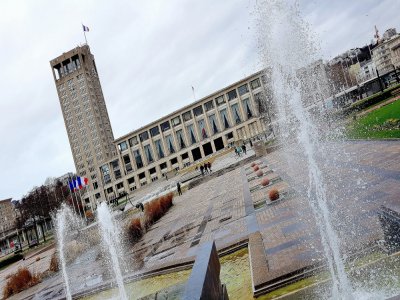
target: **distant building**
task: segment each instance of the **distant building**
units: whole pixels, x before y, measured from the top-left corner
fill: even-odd
[[[302,68],[298,71],[298,75],[303,78],[307,78],[307,80],[302,82],[302,101],[305,107],[322,107],[324,104],[324,100],[330,96],[330,92],[329,83],[326,67],[322,60],[318,60],[306,67]]]
[[[391,55],[391,61],[395,68],[400,68],[400,34],[396,36],[391,38],[388,42],[388,47],[390,51]]]
[[[394,67],[394,61],[392,60],[392,54],[398,55],[399,35],[397,34],[392,36],[388,39],[384,40],[375,47],[372,51],[372,55],[374,64],[375,64],[377,69],[381,75],[393,71]],[[394,48],[394,50],[391,49]],[[393,59],[397,58],[395,57]]]
[[[359,62],[352,64],[349,68],[349,70],[350,80],[353,86],[359,83],[358,79],[358,75],[360,71],[361,67]]]
[[[5,254],[9,252],[11,248],[14,248],[14,243],[13,238],[16,234],[16,224],[15,220],[16,220],[15,214],[14,207],[11,201],[13,199],[11,198],[0,200],[0,242],[1,254]]]
[[[374,62],[371,60],[367,60],[369,61],[364,61],[360,63],[360,67],[359,71],[357,75],[358,79],[359,82],[363,82],[371,79],[376,77],[377,76],[376,69]]]
[[[390,28],[388,29],[384,32],[383,37],[384,40],[388,40],[389,39],[397,34],[396,28]]]

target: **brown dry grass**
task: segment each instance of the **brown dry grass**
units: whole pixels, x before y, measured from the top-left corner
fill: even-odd
[[[3,295],[4,299],[5,299],[11,296],[31,287],[35,285],[40,282],[40,277],[37,275],[32,275],[30,271],[26,268],[19,268],[17,272],[12,275],[8,280],[3,290]]]
[[[49,270],[53,272],[58,272],[59,270],[59,262],[58,257],[55,251],[52,256],[50,262]]]
[[[268,194],[269,195],[269,199],[272,201],[276,201],[275,200],[279,199],[279,191],[275,188],[274,188],[270,190]]]
[[[85,215],[87,219],[92,220],[94,219],[94,215],[92,211],[89,210],[85,212]]]
[[[141,238],[143,234],[143,230],[140,219],[138,218],[136,218],[132,220],[131,221],[128,225],[128,236],[131,242],[135,242],[137,241]]]
[[[127,235],[129,239],[133,243],[137,241],[142,237],[144,233],[150,226],[161,218],[169,209],[173,204],[173,193],[170,193],[152,200],[144,205],[144,215],[142,219],[138,218],[133,219],[128,223],[127,228]]]

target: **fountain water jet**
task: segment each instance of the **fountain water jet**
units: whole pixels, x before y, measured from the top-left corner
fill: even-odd
[[[75,228],[79,228],[82,225],[80,220],[76,217],[69,207],[63,204],[61,208],[57,213],[56,224],[56,233],[58,241],[58,249],[59,259],[61,266],[62,275],[65,287],[66,299],[71,300],[72,298],[72,293],[71,289],[70,280],[68,276],[67,267],[67,263],[65,255],[65,250],[66,242],[65,238],[69,232]]]
[[[113,221],[112,216],[106,203],[104,202],[100,204],[100,205],[97,211],[98,213],[98,218],[99,228],[104,245],[109,253],[111,261],[112,266],[117,284],[119,292],[119,297],[124,300],[128,298],[124,286],[123,279],[118,256],[119,251],[121,247],[119,243],[119,238],[120,234],[117,229]]]
[[[286,141],[291,135],[300,146],[307,161],[308,169],[308,201],[315,217],[321,237],[321,241],[332,280],[331,298],[336,299],[353,299],[353,292],[345,271],[343,259],[340,254],[339,239],[332,225],[332,217],[329,212],[328,197],[321,168],[316,156],[323,147],[319,142],[316,126],[311,120],[312,118],[303,105],[304,91],[313,88],[313,79],[306,76],[301,70],[310,66],[317,60],[318,56],[317,48],[313,43],[309,34],[309,30],[301,17],[297,6],[284,1],[278,1],[268,0],[263,3],[261,8],[262,14],[261,31],[263,35],[262,50],[263,59],[267,67],[266,76],[269,77],[272,88],[272,93],[278,114],[280,131],[283,135],[287,134]]]

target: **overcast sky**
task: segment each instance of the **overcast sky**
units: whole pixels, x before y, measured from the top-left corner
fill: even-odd
[[[90,28],[87,38],[95,58],[115,137],[123,135],[193,101],[191,85],[195,87],[196,98],[203,97],[262,68],[257,49],[256,3],[260,4],[261,0],[191,1],[187,0],[97,1],[31,1],[1,0],[0,5],[0,126],[1,152],[0,199],[11,197],[18,199],[34,186],[42,184],[47,177],[62,175],[69,171],[75,171],[71,152],[49,63],[50,60],[84,42],[81,22]],[[400,27],[400,0],[327,0],[313,1],[305,0],[300,2],[301,11],[320,41],[323,58],[328,59],[350,48],[364,45],[372,39],[375,24],[382,34],[389,27]]]

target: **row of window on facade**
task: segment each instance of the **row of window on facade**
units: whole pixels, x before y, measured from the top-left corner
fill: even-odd
[[[104,164],[106,165],[101,166],[100,170],[103,176],[104,184],[110,183],[111,179],[110,168],[114,172],[114,176],[115,180],[122,179],[122,173],[119,165],[118,160],[113,160],[110,165]],[[134,171],[133,170],[129,156],[128,154],[123,157],[123,161],[125,165],[126,172]],[[153,175],[157,173],[156,167],[152,167],[147,170],[149,175],[152,179],[157,176]],[[160,171],[165,174],[167,170],[167,162],[162,162],[159,166]],[[171,166],[175,166],[175,169],[180,169],[175,165],[178,164],[178,159],[179,158],[175,157],[170,159]],[[140,173],[139,172],[138,176],[139,182],[146,178],[146,171],[144,171]],[[186,153],[181,154],[181,158],[183,161],[189,159],[189,155],[190,154]],[[135,179],[133,175],[132,177],[128,178],[127,181],[129,185],[135,183]],[[136,156],[136,163],[138,168],[144,167],[140,158],[138,161]]]
[[[74,55],[73,57],[64,61],[60,64],[54,66],[56,73],[55,71],[56,76],[56,80],[58,80],[63,77],[81,68],[81,64],[80,59],[78,55]]]
[[[122,178],[122,173],[119,164],[117,159],[110,163],[110,165],[105,164],[100,168],[103,178],[104,184],[107,184],[111,182],[111,171],[115,172],[114,173],[114,179],[117,180]],[[137,174],[139,180],[140,186],[147,184],[146,174],[147,172],[152,182],[158,180],[156,166],[154,166]],[[123,155],[123,163],[125,166],[126,174],[127,174],[133,171],[132,164],[129,155]],[[132,176],[126,179],[130,190],[132,191],[136,189],[135,176]],[[180,157],[184,166],[190,165],[188,152],[180,154]],[[164,161],[158,165],[158,167],[162,175],[165,176],[167,169],[167,162]],[[178,161],[178,157],[172,157],[169,161],[173,169],[179,170]],[[136,165],[138,169],[143,168],[143,163],[139,153],[135,158]],[[228,141],[233,139],[233,132],[231,131],[225,135]],[[121,182],[117,184],[117,190],[123,187],[123,183]],[[108,188],[107,191],[108,193],[112,192],[113,188]],[[95,189],[98,187],[97,182]]]
[[[209,137],[204,118],[198,121],[198,132],[197,135],[193,123],[186,126],[187,135],[183,134],[183,128],[176,131],[176,136],[177,142],[175,142],[172,134],[166,135],[164,141],[164,142],[170,155],[181,149],[187,148],[186,146],[194,144]],[[216,134],[221,131],[230,128],[231,126],[226,109],[222,109],[220,113],[222,123],[222,127],[216,118],[215,114],[209,116],[209,124],[212,135]],[[159,160],[166,155],[164,148],[164,145],[161,139],[154,140],[153,148]],[[233,117],[235,124],[242,123],[242,118],[237,103],[231,106]],[[143,148],[148,163],[151,163],[155,160],[152,148],[150,144],[145,144]],[[133,155],[139,168],[143,166],[143,163],[139,149],[133,149]],[[248,120],[253,116],[250,106],[249,100],[245,98],[245,109]],[[150,138],[147,131],[140,134],[139,139],[143,142]],[[123,142],[118,145],[121,152],[129,148],[127,142]],[[134,137],[129,140],[130,146],[138,145],[137,137]],[[153,127],[158,131],[150,130],[150,134],[156,137],[159,133],[158,127]]]
[[[231,124],[230,119],[228,116],[227,108],[224,108],[218,111],[221,123],[217,119],[216,114],[212,114],[208,116],[209,130],[211,131],[211,135],[215,134],[245,120],[253,117],[254,112],[249,97],[242,100],[242,108],[247,118],[243,118],[238,102],[230,106],[232,119],[235,124]],[[138,144],[140,139],[142,143],[152,137],[157,137],[160,133],[160,128],[163,133],[171,128],[170,121],[165,121],[158,126],[153,127],[149,131],[145,131],[136,136],[133,137],[128,140],[130,146],[132,147]],[[192,123],[186,126],[187,135],[189,138],[189,144],[193,144],[208,137],[208,132],[205,119],[201,119],[197,121],[198,133],[198,138]],[[178,129],[176,134],[180,148],[186,147],[186,144],[182,129]],[[174,152],[173,140],[172,135],[167,135],[165,139],[170,152]],[[172,126],[177,126],[181,124],[181,117],[177,116],[171,120]],[[128,143],[125,141],[118,144],[119,151],[123,151],[128,149]],[[183,120],[187,121],[192,119],[192,111],[187,111],[182,116]],[[193,114],[196,116],[200,116],[203,112],[202,107],[200,106],[193,109]],[[205,102],[206,112],[214,108],[214,107],[206,104]],[[156,145],[157,151],[161,146]],[[254,97],[257,99],[260,97]]]

